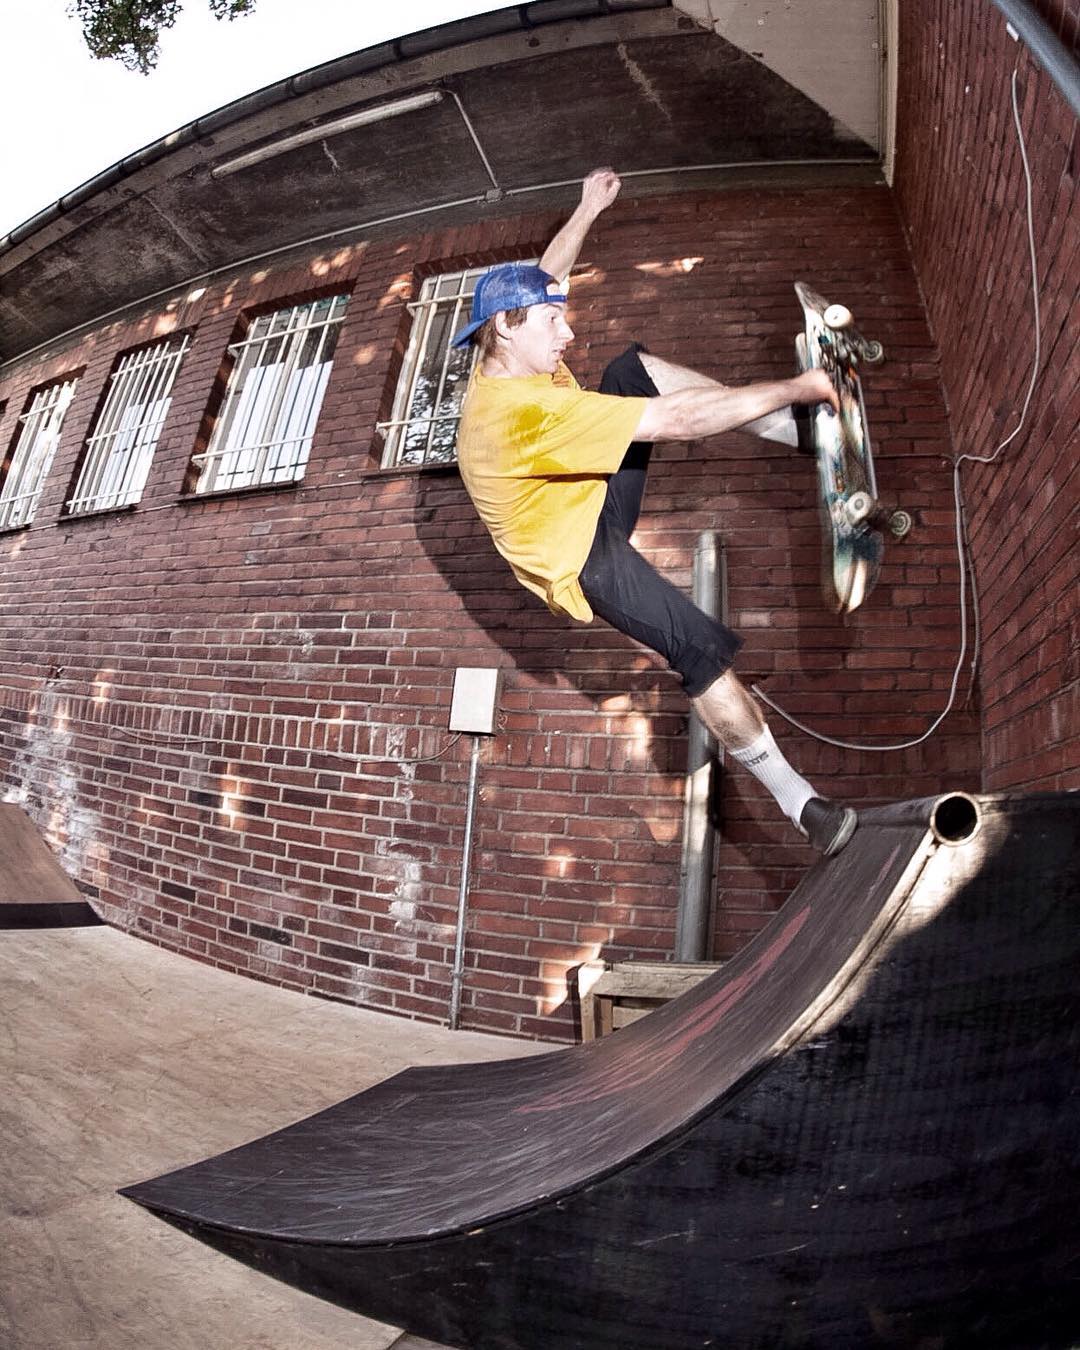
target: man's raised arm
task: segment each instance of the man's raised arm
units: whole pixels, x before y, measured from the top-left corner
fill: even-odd
[[[567,278],[579,255],[589,229],[600,213],[613,203],[621,188],[621,181],[611,168],[600,168],[592,171],[583,181],[581,200],[571,217],[552,239],[539,261],[539,267],[561,282]]]

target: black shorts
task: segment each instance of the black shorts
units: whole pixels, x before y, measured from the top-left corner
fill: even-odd
[[[590,553],[580,575],[581,588],[594,612],[615,628],[659,653],[682,678],[687,696],[697,697],[731,666],[743,640],[738,635],[703,612],[690,599],[659,574],[628,542],[639,517],[652,445],[636,441],[630,445],[618,471],[611,476]],[[658,393],[640,360],[641,344],[634,343],[605,369],[599,392],[628,396],[656,397]]]

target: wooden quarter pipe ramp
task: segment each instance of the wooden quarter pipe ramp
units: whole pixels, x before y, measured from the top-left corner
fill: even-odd
[[[284,1130],[122,1192],[212,1246],[311,1293],[464,1350],[697,1350],[701,1347],[936,1347],[1070,1347],[1080,1343],[1080,1090],[1080,920],[1075,879],[1080,797],[974,798],[959,795],[865,811],[853,841],[837,858],[817,862],[753,944],[687,995],[610,1037],[535,1058],[484,1065],[413,1069]]]

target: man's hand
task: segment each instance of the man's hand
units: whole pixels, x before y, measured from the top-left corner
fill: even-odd
[[[615,201],[622,183],[612,168],[594,169],[583,181],[581,199],[569,220],[551,241],[540,260],[540,267],[561,282],[567,278],[579,255],[589,228],[599,214]]]
[[[614,202],[621,188],[621,180],[610,167],[594,169],[583,181],[581,202],[584,208],[589,212],[593,219]]]
[[[839,397],[831,377],[821,368],[813,368],[802,373],[792,380],[793,392],[791,402],[811,404],[827,401],[837,414],[840,410]]]

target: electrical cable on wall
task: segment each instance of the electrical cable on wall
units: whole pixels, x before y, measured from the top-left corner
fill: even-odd
[[[820,742],[840,748],[864,752],[897,752],[920,745],[934,733],[953,709],[968,650],[968,577],[972,584],[974,635],[971,675],[973,681],[978,664],[980,643],[979,611],[974,569],[965,541],[965,522],[961,467],[964,462],[992,464],[1020,433],[1026,423],[1041,363],[1041,321],[1038,272],[1033,220],[1033,195],[1031,171],[1021,121],[1017,94],[1018,60],[1012,72],[1011,85],[1012,111],[1025,179],[1026,218],[1031,275],[1034,324],[1034,348],[1030,380],[1017,425],[992,453],[984,456],[966,453],[953,457],[953,485],[956,547],[959,565],[960,646],[945,707],[921,736],[899,743],[875,745],[845,741],[817,732],[788,713],[755,684],[751,687],[755,695],[792,726]]]

